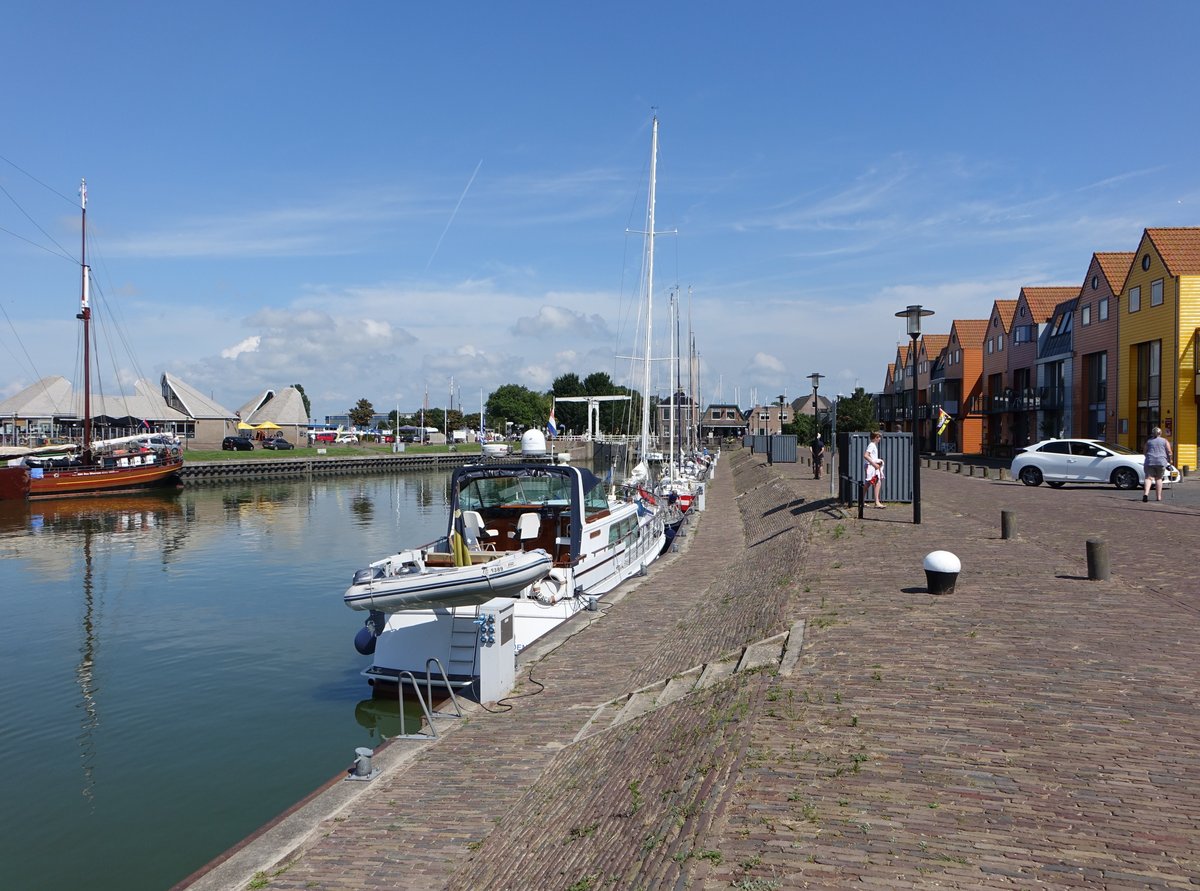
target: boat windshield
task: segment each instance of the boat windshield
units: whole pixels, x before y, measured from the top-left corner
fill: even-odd
[[[459,503],[463,509],[476,510],[513,506],[544,505],[569,505],[571,495],[571,479],[563,476],[503,476],[473,480],[460,492]]]
[[[602,480],[597,480],[595,485],[586,493],[585,500],[585,515],[589,516],[609,509],[610,507],[608,500],[606,486]]]

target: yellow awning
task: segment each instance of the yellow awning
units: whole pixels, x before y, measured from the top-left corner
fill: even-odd
[[[255,429],[254,426],[247,423],[243,421],[239,421],[237,425],[237,429],[242,430],[248,430]]]
[[[269,421],[258,425],[256,429],[283,429],[278,425]]]

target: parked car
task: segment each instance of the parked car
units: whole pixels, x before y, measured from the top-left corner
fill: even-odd
[[[1088,483],[1111,484],[1120,489],[1135,489],[1144,483],[1144,459],[1142,454],[1119,445],[1091,439],[1050,439],[1019,449],[1011,464],[1012,476],[1028,486],[1038,486],[1044,481],[1056,489],[1068,483]],[[1165,485],[1179,481],[1179,471],[1171,465],[1168,469]]]
[[[336,438],[336,433],[329,431],[331,432],[319,432],[312,437],[315,443],[333,443]]]
[[[263,449],[282,450],[289,450],[295,448],[292,443],[281,437],[276,437],[263,441]]]
[[[244,436],[226,436],[222,442],[221,450],[253,450],[254,446],[253,441]]]
[[[358,443],[358,436],[354,434],[344,433],[337,436],[335,440],[336,443]]]

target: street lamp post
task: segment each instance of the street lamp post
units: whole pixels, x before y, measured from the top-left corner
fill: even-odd
[[[814,440],[821,435],[819,422],[818,393],[819,384],[824,375],[814,372],[808,376],[812,386],[813,392],[814,435]],[[819,468],[814,467],[814,476],[819,479]],[[831,433],[831,441],[836,435]]]
[[[918,395],[917,390],[917,372],[915,361],[917,350],[917,341],[921,335],[921,321],[923,317],[931,316],[935,313],[918,305],[909,305],[906,309],[895,314],[899,318],[905,318],[907,322],[907,332],[913,342],[909,356],[909,366],[912,370],[912,428],[913,474],[912,484],[913,488],[913,524],[921,524],[920,471],[920,455],[917,422]]]

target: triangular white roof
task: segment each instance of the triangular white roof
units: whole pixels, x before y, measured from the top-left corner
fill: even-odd
[[[194,388],[168,373],[163,373],[162,380],[165,388],[169,389],[183,407],[183,411],[193,419],[231,419],[235,417],[234,413],[204,395]]]
[[[284,426],[307,426],[308,418],[304,408],[303,395],[293,387],[286,387],[264,403],[248,417],[243,414],[243,420],[256,425],[267,421]]]
[[[248,420],[253,414],[274,397],[274,392],[270,389],[266,389],[238,408],[237,412],[237,416],[244,421]]]
[[[27,418],[52,418],[56,416],[72,416],[75,411],[71,383],[61,376],[56,375],[43,378],[0,403],[0,416]]]

